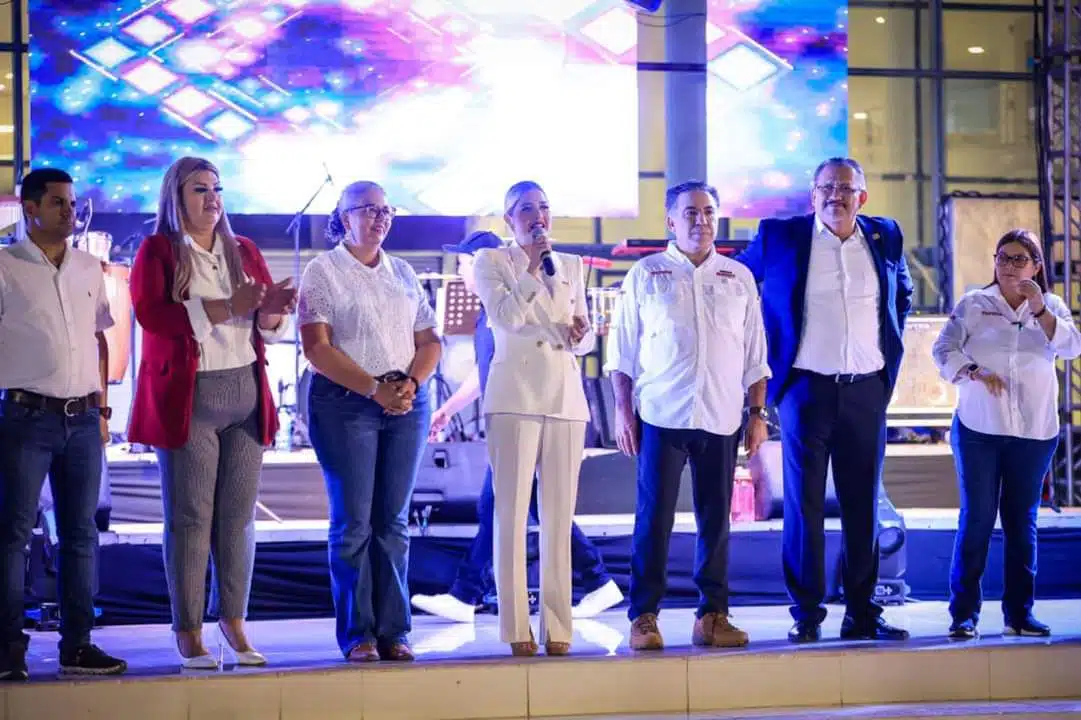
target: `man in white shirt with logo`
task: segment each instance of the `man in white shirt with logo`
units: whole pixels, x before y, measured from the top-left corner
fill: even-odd
[[[617,443],[624,453],[638,456],[637,503],[632,551],[630,592],[631,648],[656,651],[664,647],[656,620],[666,588],[666,565],[682,470],[690,461],[698,535],[694,576],[701,595],[691,642],[705,647],[736,647],[746,645],[749,636],[729,622],[728,560],[729,518],[745,392],[749,394],[750,410],[745,432],[747,454],[754,454],[768,435],[764,415],[766,381],[769,377],[765,334],[754,277],[744,266],[715,252],[718,194],[712,186],[692,181],[670,188],[666,195],[667,226],[674,238],[665,251],[642,259],[627,272],[607,348],[606,370],[610,372],[614,389]]]
[[[122,673],[127,667],[125,662],[110,656],[89,642],[94,616],[92,593],[97,537],[95,521],[102,467],[102,443],[107,442],[109,409],[106,402],[108,355],[104,333],[112,324],[100,260],[67,245],[74,228],[75,198],[70,175],[56,168],[31,171],[20,188],[27,237],[0,252],[0,489],[0,673],[0,680],[23,681],[29,677],[25,657],[29,638],[22,633],[26,550],[36,519],[38,504],[46,474],[50,480],[59,537],[60,673],[98,675]]]

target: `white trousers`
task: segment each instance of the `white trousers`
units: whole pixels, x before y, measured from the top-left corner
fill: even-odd
[[[538,509],[540,528],[540,623],[538,642],[570,642],[572,635],[572,580],[570,539],[585,436],[585,423],[529,415],[493,414],[488,416],[487,444],[493,473],[494,507],[494,558],[501,641],[510,643],[530,641],[526,553],[526,534],[534,471],[538,471]]]

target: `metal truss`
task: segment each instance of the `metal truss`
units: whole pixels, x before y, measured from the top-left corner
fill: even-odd
[[[1045,264],[1049,282],[1066,301],[1076,316],[1081,308],[1077,284],[1081,277],[1081,0],[1043,0],[1042,40],[1035,68],[1038,102],[1038,144],[1041,179],[1040,197]],[[1054,493],[1048,500],[1069,506],[1081,504],[1081,367],[1078,362],[1063,362],[1061,380],[1061,409],[1063,431],[1058,454],[1052,470]]]

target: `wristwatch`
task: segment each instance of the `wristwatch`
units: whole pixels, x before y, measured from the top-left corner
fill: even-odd
[[[752,406],[748,408],[748,417],[756,416],[763,420],[768,420],[769,418],[768,412],[765,407],[759,406]]]
[[[970,379],[974,379],[975,374],[980,370],[979,365],[975,363],[971,363],[965,367],[963,371]]]
[[[100,417],[107,420],[111,420],[112,414],[112,408],[108,406],[101,406],[98,408]]]

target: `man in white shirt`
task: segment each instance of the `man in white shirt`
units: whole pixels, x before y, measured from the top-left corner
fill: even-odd
[[[705,647],[735,647],[747,644],[747,634],[730,623],[727,573],[730,509],[745,393],[749,394],[750,410],[746,427],[746,450],[752,456],[767,436],[764,409],[768,371],[766,342],[756,285],[748,269],[715,251],[718,195],[713,187],[693,180],[669,189],[666,196],[667,227],[675,237],[664,252],[639,260],[625,277],[607,349],[606,370],[610,372],[614,390],[617,443],[624,454],[638,455],[637,504],[632,548],[630,594],[631,648],[656,651],[664,647],[656,619],[666,587],[666,563],[683,467],[690,462],[698,533],[694,577],[701,595],[691,642]]]
[[[865,175],[856,160],[833,157],[820,164],[813,175],[813,215],[762,221],[754,241],[738,256],[762,286],[762,304],[769,344],[769,402],[779,408],[784,464],[784,518],[783,565],[795,622],[788,639],[798,643],[818,641],[826,610],[824,510],[828,471],[831,465],[843,529],[843,582],[846,610],[840,633],[844,639],[904,640],[909,633],[886,624],[873,597],[878,574],[877,511],[885,444],[886,411],[903,354],[902,335],[913,289],[905,261],[902,231],[894,220],[857,214],[867,199]]]
[[[22,633],[25,577],[25,550],[35,523],[43,482],[48,474],[55,505],[59,541],[60,673],[99,675],[123,673],[127,665],[91,644],[90,635],[94,622],[93,591],[97,534],[95,519],[102,468],[102,445],[108,440],[109,409],[106,402],[108,355],[104,333],[112,324],[100,260],[67,244],[74,227],[75,198],[70,175],[59,169],[31,171],[23,180],[21,195],[26,234],[19,242],[0,251],[0,463],[0,665],[0,680],[23,681],[29,677],[25,657],[29,638]]]

